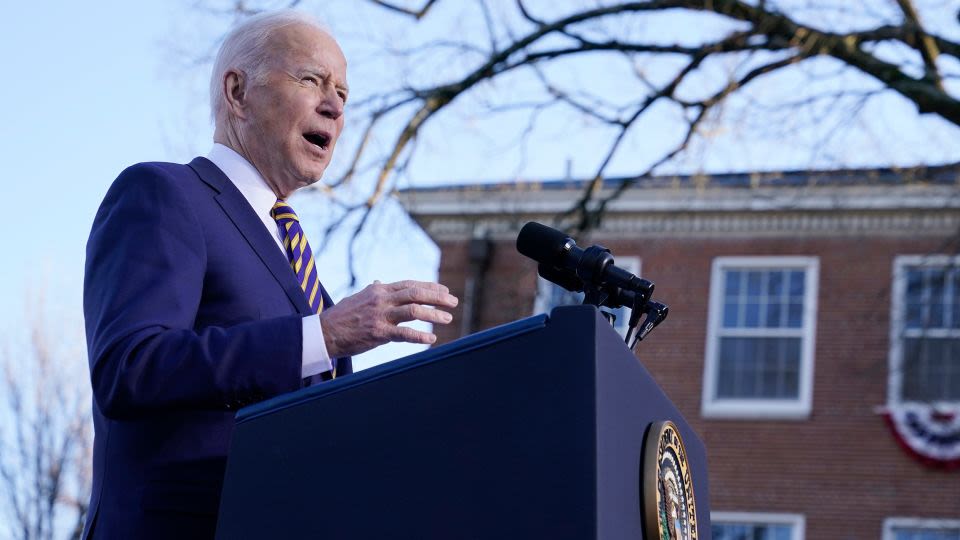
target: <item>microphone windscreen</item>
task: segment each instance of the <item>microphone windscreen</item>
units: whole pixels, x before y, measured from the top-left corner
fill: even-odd
[[[528,222],[521,230],[517,238],[517,250],[524,255],[539,262],[554,265],[561,256],[564,250],[564,246],[570,238],[560,231],[535,222]]]

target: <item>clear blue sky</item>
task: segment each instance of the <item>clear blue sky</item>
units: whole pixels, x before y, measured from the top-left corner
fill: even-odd
[[[194,154],[207,152],[212,135],[203,98],[196,90],[199,78],[190,72],[183,81],[173,40],[186,30],[173,19],[184,11],[187,29],[192,25],[189,10],[193,2],[121,1],[74,2],[63,0],[42,6],[29,2],[12,2],[4,7],[5,28],[0,34],[0,74],[0,161],[3,165],[0,199],[7,204],[0,220],[5,271],[0,286],[3,313],[0,317],[0,340],[15,340],[24,333],[24,301],[34,301],[43,290],[51,320],[66,333],[81,331],[81,295],[84,247],[95,211],[111,182],[123,168],[140,161],[188,161]],[[362,278],[393,281],[404,276],[435,280],[438,253],[423,235],[414,233],[414,247],[390,262],[367,269]],[[357,362],[361,367],[414,351],[410,346],[389,349]],[[329,274],[323,277],[340,290],[345,278],[340,265],[331,261]],[[193,119],[180,118],[195,111]]]
[[[1,216],[5,275],[0,288],[5,310],[2,328],[9,331],[24,314],[18,307],[31,290],[45,289],[52,302],[75,310],[79,305],[84,243],[93,215],[109,183],[123,167],[135,161],[164,158],[162,139],[157,129],[170,97],[167,81],[159,80],[158,40],[164,30],[167,14],[160,3],[132,2],[61,2],[40,6],[30,2],[11,2],[4,6],[5,27],[0,36],[2,82],[0,86],[0,162],[4,163],[0,194],[8,209]]]

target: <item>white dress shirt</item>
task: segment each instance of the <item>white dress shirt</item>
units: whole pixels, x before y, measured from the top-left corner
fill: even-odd
[[[278,198],[254,166],[238,153],[223,144],[215,143],[206,157],[223,172],[238,189],[276,242],[278,249],[288,258],[282,242],[282,233],[278,225],[271,215],[271,210]],[[302,369],[301,373],[304,378],[332,370],[332,363],[325,345],[319,315],[315,314],[303,318]]]

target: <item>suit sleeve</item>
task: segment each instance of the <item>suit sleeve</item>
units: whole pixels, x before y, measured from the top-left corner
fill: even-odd
[[[302,347],[302,323],[300,315],[243,323],[228,327],[194,328],[205,277],[206,250],[201,221],[172,174],[157,165],[139,164],[124,171],[109,190],[95,218],[87,248],[84,288],[84,310],[93,393],[98,406],[107,417],[131,418],[183,409],[227,410],[299,388]]]

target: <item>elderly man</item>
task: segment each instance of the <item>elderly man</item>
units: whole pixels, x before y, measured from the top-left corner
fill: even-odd
[[[235,410],[241,406],[351,372],[350,356],[390,341],[433,343],[436,336],[398,324],[414,320],[446,324],[457,301],[443,285],[410,281],[386,285],[376,283],[334,305],[320,284],[314,258],[295,212],[285,201],[292,193],[319,180],[327,167],[344,124],[344,105],[347,99],[346,61],[335,40],[307,15],[288,11],[254,17],[233,30],[225,39],[213,69],[211,98],[216,126],[214,147],[206,158],[196,158],[190,164],[144,163],[127,168],[110,188],[95,218],[87,249],[84,306],[94,404],[95,437],[93,490],[84,538],[211,538],[213,534]],[[317,467],[336,466],[337,455],[317,455]]]

